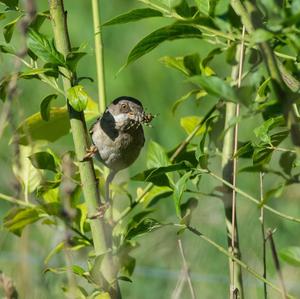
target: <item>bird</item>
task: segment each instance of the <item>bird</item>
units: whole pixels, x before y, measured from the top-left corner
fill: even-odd
[[[113,100],[103,113],[91,127],[90,132],[93,145],[87,151],[87,153],[83,160],[85,160],[95,155],[110,171],[107,177],[105,187],[105,193],[106,203],[109,203],[109,185],[115,176],[117,172],[130,166],[138,157],[145,142],[144,130],[143,129],[142,124],[149,124],[152,120],[154,116],[150,113],[145,113],[142,103],[138,99],[128,96],[122,96]]]

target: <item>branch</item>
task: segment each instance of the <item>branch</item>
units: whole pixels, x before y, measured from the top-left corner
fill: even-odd
[[[49,0],[49,5],[55,42],[58,50],[66,57],[71,48],[67,26],[66,15],[64,9],[63,0]],[[92,160],[78,163],[82,186],[83,193],[88,209],[89,214],[92,215],[96,214],[100,199],[98,187]],[[76,156],[79,162],[82,160],[89,145],[88,140],[88,135],[84,116],[83,112],[77,112],[69,105],[67,100],[71,128],[74,142]],[[100,255],[109,252],[111,244],[110,236],[106,236],[106,233],[103,220],[101,219],[92,219],[90,222],[94,246],[96,255]],[[116,274],[112,263],[110,254],[107,254],[101,265],[101,269],[104,276],[108,283],[115,282]],[[77,76],[62,67],[61,72],[66,75],[62,78],[65,95],[72,85],[71,79]],[[112,298],[119,298],[118,283],[113,283],[110,290]],[[110,289],[108,285],[106,289]]]

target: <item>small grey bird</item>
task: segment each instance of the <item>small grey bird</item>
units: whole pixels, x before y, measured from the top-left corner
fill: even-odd
[[[106,166],[111,170],[106,181],[106,202],[109,198],[109,185],[117,172],[130,166],[137,158],[145,142],[144,133],[142,126],[142,124],[149,124],[154,117],[150,114],[146,114],[140,101],[134,98],[126,96],[122,96],[114,100],[106,109],[103,115],[95,122],[90,131],[93,143],[93,145],[87,152],[85,159],[96,154],[97,158]]]

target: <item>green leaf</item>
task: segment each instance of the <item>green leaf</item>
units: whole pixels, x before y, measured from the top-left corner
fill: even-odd
[[[199,124],[203,118],[202,117],[194,116],[189,116],[185,117],[182,117],[180,120],[180,126],[184,129],[187,134],[188,135],[192,133]],[[198,136],[204,133],[205,131],[205,124],[198,129],[196,135],[194,136]]]
[[[214,14],[214,10],[218,1],[219,0],[195,0],[196,3],[198,7],[200,12],[206,15],[210,15],[210,16]]]
[[[130,229],[127,233],[125,237],[128,241],[129,240],[135,237],[151,232],[157,229],[162,227],[163,225],[156,220],[151,218],[144,218],[135,226]]]
[[[198,205],[198,200],[194,198],[189,198],[186,202],[180,205],[181,217],[182,217],[181,222],[187,225],[189,225],[191,221],[192,213],[197,207]]]
[[[165,186],[166,184],[163,177],[161,176],[167,173],[182,170],[186,170],[191,168],[191,164],[185,161],[182,161],[182,162],[175,164],[172,165],[155,168],[148,169],[143,172],[131,177],[132,180],[143,181],[153,182],[156,185],[161,186]]]
[[[47,152],[39,152],[32,154],[29,158],[32,164],[35,168],[40,169],[48,170],[52,171],[56,173],[57,171],[57,167],[54,156],[53,155]]]
[[[273,35],[271,32],[258,28],[260,29],[255,30],[251,35],[250,45],[251,43],[252,45],[257,43],[261,43],[266,41],[270,39],[272,39]]]
[[[118,276],[117,279],[120,280],[128,282],[131,282],[132,284],[132,281],[129,277],[125,276]]]
[[[86,53],[84,52],[71,52],[67,55],[66,62],[66,63],[70,71],[75,72],[76,70],[77,65],[80,59],[86,55]]]
[[[3,34],[6,42],[9,43],[11,40],[16,24],[18,21],[22,16],[17,17],[15,20],[14,20],[7,24],[3,27]]]
[[[97,255],[94,260],[91,268],[90,271],[89,270],[91,280],[100,287],[102,287],[105,283],[105,279],[102,274],[101,271],[101,265],[103,260],[105,256],[105,254],[101,254],[103,255]]]
[[[44,61],[44,62],[49,63],[56,65],[65,66],[65,60],[62,54],[57,51],[53,43],[49,40],[43,35],[31,28],[31,29],[28,30],[28,42],[27,40],[28,47],[34,54]]]
[[[40,28],[46,19],[50,19],[50,15],[49,11],[43,11],[45,12],[40,12],[36,15],[34,20],[33,21],[30,25],[30,27],[34,29],[35,31],[39,31]]]
[[[271,138],[268,134],[272,129],[281,126],[283,126],[285,123],[283,116],[278,116],[278,117],[267,119],[263,124],[253,130],[257,138],[266,143],[271,143]]]
[[[157,168],[162,166],[166,166],[170,164],[167,154],[164,148],[157,143],[152,140],[150,140],[148,145],[147,156],[147,168]]]
[[[220,97],[229,101],[233,101],[234,102],[238,101],[238,100],[237,96],[233,88],[226,82],[220,78],[215,76],[205,76],[200,75],[192,77],[188,80],[190,81],[204,89],[208,94]]]
[[[180,209],[181,204],[181,200],[184,192],[186,188],[186,183],[189,178],[190,178],[191,174],[191,172],[187,172],[177,181],[174,187],[173,199],[175,204],[176,214],[178,218],[181,218],[181,207]]]
[[[291,171],[294,166],[294,161],[295,161],[297,157],[296,153],[287,151],[287,152],[282,153],[281,157],[280,158],[279,163],[283,170],[287,175],[291,175]]]
[[[28,158],[29,155],[33,152],[39,150],[39,145],[31,146],[24,146],[20,145],[19,150],[18,161],[14,161],[13,165],[12,166],[13,172],[15,176],[18,180],[22,186],[23,190],[27,192],[29,194],[35,191],[40,184],[42,180],[42,173],[34,167],[33,166]]]
[[[189,74],[187,69],[185,68],[184,63],[183,57],[178,57],[164,56],[159,59],[160,62],[164,64],[164,65],[168,67],[173,68],[180,71],[181,72],[185,75],[188,76]]]
[[[15,49],[11,46],[9,45],[0,45],[0,52],[13,55],[16,55]]]
[[[57,108],[52,107],[50,111],[50,117],[49,121],[44,121],[42,118],[40,113],[37,113],[29,117],[24,121],[20,125],[17,130],[17,134],[15,137],[18,142],[23,145],[28,145],[30,141],[45,140],[51,142],[53,142],[59,138],[69,133],[70,128],[67,107]]]
[[[65,246],[65,242],[64,241],[59,243],[50,251],[50,252],[47,256],[44,261],[44,264],[48,264],[49,262],[52,258],[52,257],[61,251],[62,251]]]
[[[139,20],[152,17],[158,17],[162,16],[162,13],[156,10],[148,8],[143,8],[141,9],[135,9],[128,12],[120,15],[104,23],[102,26],[106,26],[110,25],[121,24],[138,21]]]
[[[283,260],[291,265],[295,266],[300,267],[300,247],[292,246],[293,247],[288,247],[281,250],[280,250],[279,254],[282,260]]]
[[[39,79],[39,75],[42,74],[53,73],[53,71],[57,71],[55,69],[51,68],[40,68],[36,69],[31,69],[27,71],[20,73],[19,77],[24,79],[28,79],[35,78]]]
[[[35,208],[12,208],[9,212],[7,216],[6,215],[3,221],[4,225],[4,227],[7,229],[11,232],[19,236],[21,235],[22,231],[27,225],[35,222],[42,218],[42,217],[39,210]]]
[[[49,95],[42,100],[40,107],[40,113],[43,120],[48,121],[49,121],[50,115],[50,105],[52,100],[56,99],[58,95],[54,94],[50,94],[52,95]]]
[[[78,85],[71,87],[67,92],[67,97],[71,106],[77,111],[83,111],[87,106],[87,102],[88,104],[89,97],[84,88],[82,85]]]
[[[198,94],[196,93],[202,92],[198,89],[193,89],[195,90],[192,90],[177,100],[175,102],[172,107],[172,112],[174,115],[176,111],[179,106],[186,101],[193,95]]]
[[[238,149],[234,157],[247,158],[248,158],[252,157],[253,153],[254,150],[251,142],[248,142],[241,144]]]
[[[123,257],[121,259],[121,267],[120,272],[122,276],[130,277],[133,273],[135,266],[135,258],[127,254]]]
[[[15,10],[18,6],[19,1],[17,0],[0,0],[0,2],[5,4],[8,8],[13,9]]]
[[[126,65],[127,65],[135,61],[144,55],[148,53],[165,41],[170,41],[178,39],[189,38],[199,38],[201,35],[201,31],[198,29],[192,26],[184,24],[173,24],[159,29],[153,32],[140,41],[132,50],[129,55],[127,61]]]
[[[144,197],[142,202],[147,206],[145,207],[150,207],[154,205],[158,202],[163,198],[170,196],[173,192],[173,191],[170,187],[166,186],[153,186],[153,187],[149,192],[148,191]]]

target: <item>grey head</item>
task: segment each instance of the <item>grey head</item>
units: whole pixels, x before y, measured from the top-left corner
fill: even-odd
[[[101,127],[109,137],[113,140],[118,136],[120,132],[133,131],[137,129],[141,126],[141,122],[144,116],[144,112],[143,107],[140,101],[132,97],[127,96],[123,96],[117,98],[108,106],[100,120]]]

